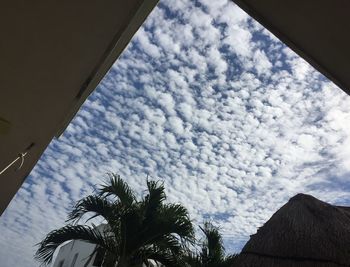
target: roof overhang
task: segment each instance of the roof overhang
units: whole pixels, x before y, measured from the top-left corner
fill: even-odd
[[[0,12],[0,32],[1,36],[0,49],[0,79],[1,83],[0,112],[0,171],[15,159],[21,153],[27,153],[22,167],[18,169],[22,159],[20,159],[0,176],[0,215],[4,210],[10,201],[34,166],[53,137],[61,134],[79,109],[85,100],[98,84],[129,42],[134,34],[155,6],[159,0],[116,0],[94,1],[90,0],[62,1],[41,0],[37,1],[21,1],[15,0],[3,3]]]
[[[239,6],[275,35],[314,67],[337,85],[348,94],[350,94],[350,75],[348,75],[350,67],[350,18],[349,14],[350,6],[350,1],[345,0],[335,1],[327,0],[297,1],[287,0],[283,1],[275,0],[232,0]]]

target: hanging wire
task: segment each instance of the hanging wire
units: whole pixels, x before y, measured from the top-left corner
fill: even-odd
[[[24,163],[25,159],[25,157],[29,151],[34,145],[34,143],[31,143],[24,152],[18,154],[18,155],[13,161],[0,171],[0,175],[1,175],[8,169],[12,166],[18,161],[20,161],[20,163],[16,170],[17,171],[21,169]]]

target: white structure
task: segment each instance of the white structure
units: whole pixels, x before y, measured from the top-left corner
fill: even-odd
[[[59,247],[55,258],[52,267],[86,267],[101,266],[103,258],[103,254],[97,252],[90,260],[90,255],[95,251],[96,245],[86,242],[78,240],[73,240],[63,244]],[[96,229],[101,232],[103,232],[107,224],[101,224],[94,229]]]
[[[88,243],[83,241],[78,240],[74,240],[63,244],[59,247],[56,255],[53,262],[52,267],[100,267],[103,261],[104,254],[99,251],[98,250],[90,260],[90,255],[95,251],[96,245]],[[97,230],[103,231],[107,225],[102,223],[101,225],[97,226]],[[155,267],[159,266],[152,261],[149,263],[149,267]]]
[[[58,251],[54,261],[52,267],[86,267],[101,266],[101,261],[100,263],[98,255],[94,255],[90,262],[88,262],[90,256],[95,249],[95,245],[86,242],[75,240],[67,243],[61,246]]]

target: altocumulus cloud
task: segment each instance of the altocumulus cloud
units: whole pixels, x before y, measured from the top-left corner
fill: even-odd
[[[220,225],[229,251],[239,251],[245,240],[289,198],[300,191],[337,204],[349,204],[350,138],[350,98],[323,77],[234,5],[226,0],[178,1],[163,0],[159,4],[97,89],[89,98],[61,138],[53,141],[0,220],[1,266],[37,266],[32,257],[35,250],[34,244],[40,241],[48,231],[63,225],[67,211],[75,201],[91,192],[94,185],[102,180],[107,171],[119,172],[142,195],[147,175],[164,180],[170,201],[182,202],[188,208],[196,223],[210,218]]]

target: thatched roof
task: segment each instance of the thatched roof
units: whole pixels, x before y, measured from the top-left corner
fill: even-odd
[[[327,267],[350,266],[350,209],[346,207],[333,206],[327,203],[321,201],[309,195],[299,194],[292,198],[281,208],[252,236],[243,249],[241,255],[239,256],[237,266],[241,267],[272,267],[276,266],[289,267]]]

